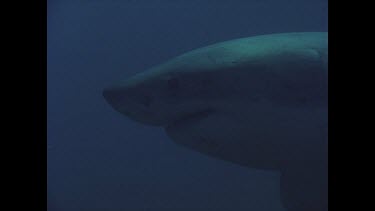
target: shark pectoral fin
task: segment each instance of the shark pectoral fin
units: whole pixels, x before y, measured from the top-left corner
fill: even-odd
[[[315,163],[314,165],[298,166],[287,167],[282,171],[280,180],[281,200],[283,204],[288,211],[328,211],[328,170],[326,162],[320,162],[319,164]]]

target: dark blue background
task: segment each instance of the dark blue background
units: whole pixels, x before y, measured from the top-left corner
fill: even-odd
[[[142,125],[131,121],[113,110],[104,100],[101,93],[103,88],[113,82],[134,74],[184,52],[220,41],[261,34],[297,31],[327,31],[327,0],[66,0],[48,0],[48,156],[48,211],[94,211],[98,210],[159,211],[249,211],[284,211],[280,203],[278,173],[246,168],[197,153],[176,145],[168,138],[162,129]]]

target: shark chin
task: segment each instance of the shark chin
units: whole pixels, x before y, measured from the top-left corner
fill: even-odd
[[[190,114],[177,119],[165,127],[165,130],[167,134],[175,143],[194,150],[204,154],[216,154],[218,150],[223,143],[217,136],[217,131],[224,130],[226,125],[225,120],[220,112],[215,111],[211,109],[203,110],[202,111]]]

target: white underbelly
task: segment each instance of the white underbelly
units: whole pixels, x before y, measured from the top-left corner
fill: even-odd
[[[284,165],[295,159],[314,159],[314,154],[321,146],[321,144],[327,141],[327,111],[323,109],[311,108],[296,108],[275,106],[271,104],[262,104],[252,105],[245,108],[233,108],[227,107],[217,111],[207,117],[183,124],[166,128],[166,131],[173,141],[184,146],[208,155],[225,160],[255,168],[266,169],[279,169]]]

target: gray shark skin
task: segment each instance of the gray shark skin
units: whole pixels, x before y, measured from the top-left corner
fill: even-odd
[[[163,127],[168,135],[175,143],[213,157],[253,168],[281,171],[281,201],[289,211],[328,211],[327,181],[328,111],[328,32],[299,32],[264,35],[237,39],[215,44],[188,52],[105,89],[103,95],[110,105],[116,110],[133,120],[144,124]]]

